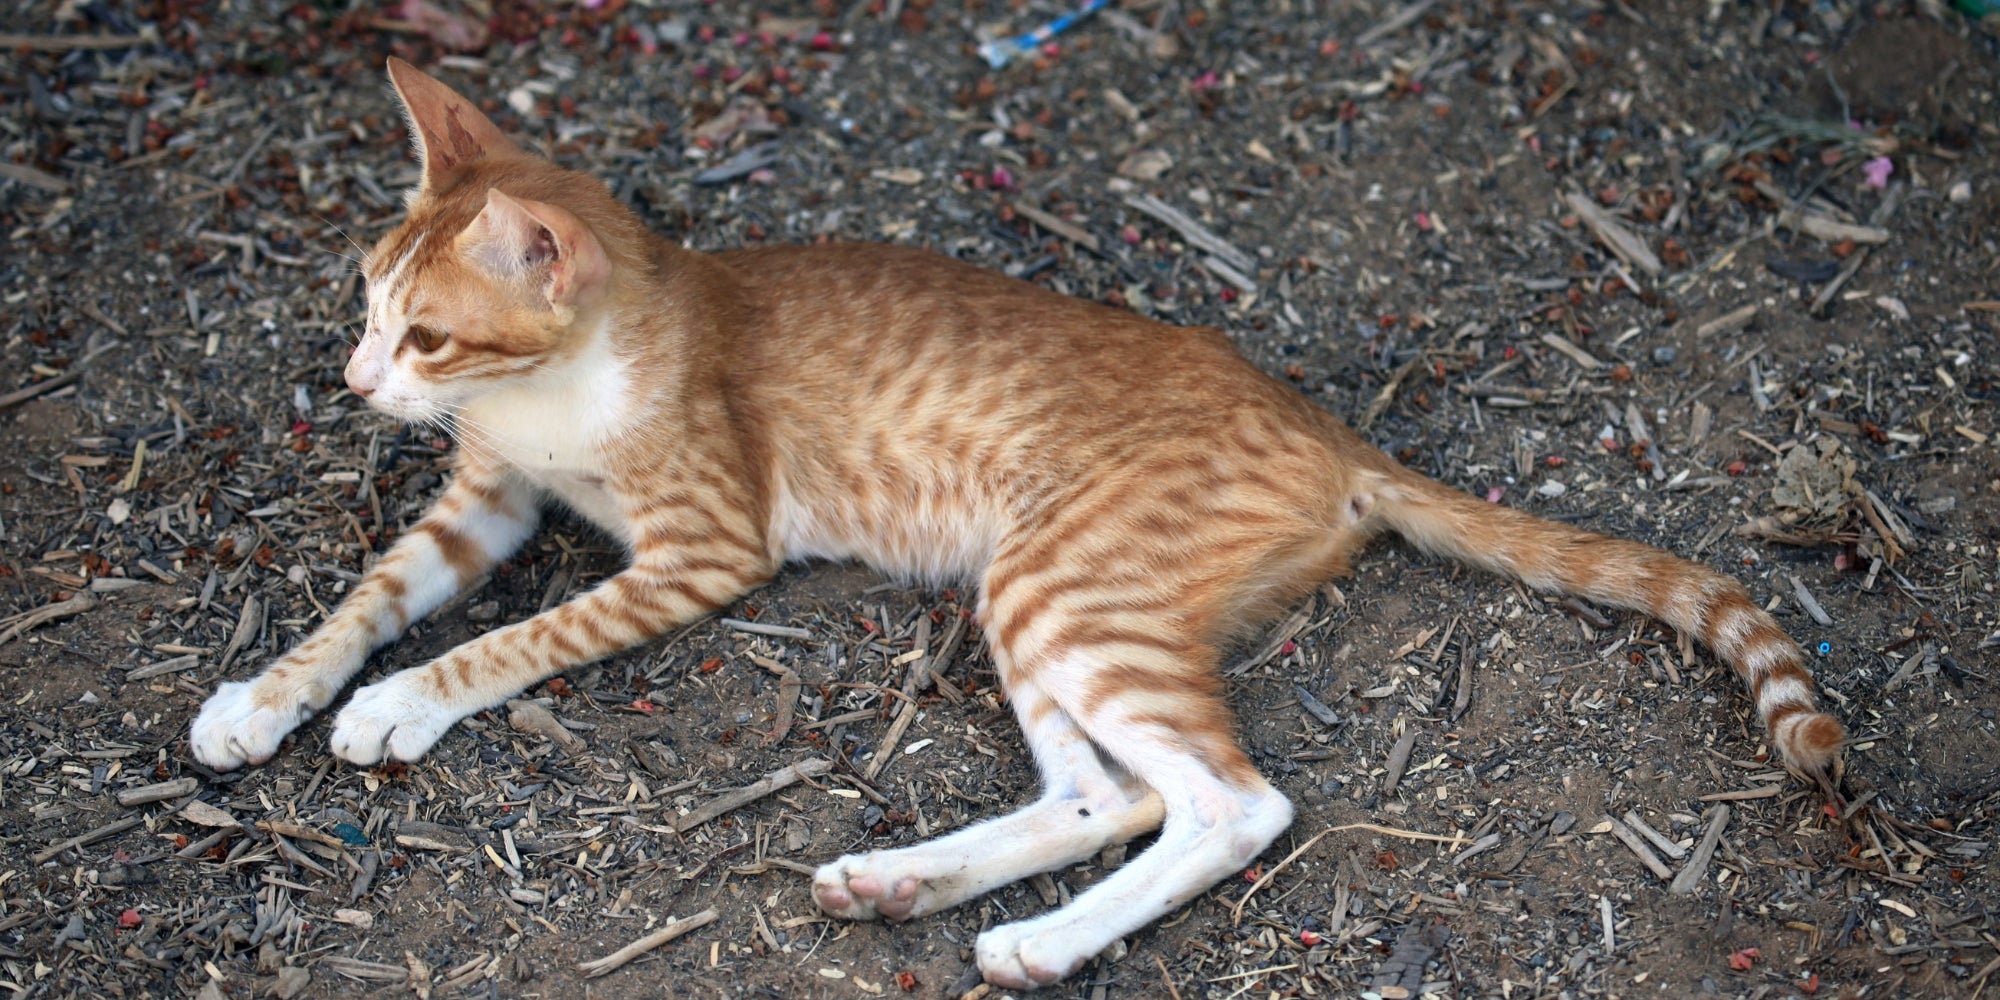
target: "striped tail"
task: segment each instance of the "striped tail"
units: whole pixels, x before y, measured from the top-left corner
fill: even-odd
[[[1831,715],[1820,711],[1801,648],[1751,598],[1741,582],[1646,544],[1602,536],[1481,500],[1412,472],[1387,458],[1378,469],[1386,479],[1372,513],[1417,547],[1517,579],[1537,589],[1571,594],[1650,615],[1702,641],[1737,672],[1753,696],[1772,743],[1790,766],[1830,788],[1839,775],[1843,726]]]

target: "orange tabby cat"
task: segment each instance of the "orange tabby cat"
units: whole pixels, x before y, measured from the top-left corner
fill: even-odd
[[[533,532],[542,500],[562,500],[626,545],[631,564],[586,595],[358,690],[332,726],[333,753],[358,765],[421,756],[454,722],[559,672],[662,635],[737,600],[793,558],[857,559],[902,578],[976,581],[990,652],[1047,788],[1032,806],[925,844],[833,860],[814,879],[819,905],[841,917],[902,919],[938,910],[1157,828],[1158,842],[1065,907],[981,934],[977,961],[989,982],[1020,989],[1057,982],[1112,942],[1188,901],[1259,854],[1291,822],[1292,808],[1237,747],[1217,671],[1218,649],[1335,574],[1379,531],[1541,587],[1645,612],[1701,639],[1741,675],[1783,760],[1822,782],[1835,776],[1843,727],[1820,711],[1799,649],[1732,579],[1645,545],[1602,537],[1477,500],[1401,467],[1291,389],[1250,366],[1216,330],[1180,328],[1066,297],[927,252],[886,246],[775,247],[706,256],[653,235],[598,182],[522,152],[466,99],[398,60],[388,68],[411,122],[423,170],[405,220],[367,255],[368,325],[345,374],[352,391],[398,419],[456,426],[456,476],[440,500],[374,567],[318,631],[251,681],[221,685],[192,725],[194,755],[216,769],[261,762],[358,672],[369,654],[503,559]]]

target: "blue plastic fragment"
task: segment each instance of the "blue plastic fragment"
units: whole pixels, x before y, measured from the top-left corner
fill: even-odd
[[[1822,656],[1829,655],[1832,649],[1831,642],[1821,642],[1818,646],[1818,651]]]
[[[347,846],[360,846],[369,843],[366,835],[361,829],[350,823],[341,823],[333,826],[333,831]]]

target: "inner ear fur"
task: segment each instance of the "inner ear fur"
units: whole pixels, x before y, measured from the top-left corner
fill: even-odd
[[[519,148],[468,99],[401,59],[388,58],[387,73],[405,112],[416,153],[422,165],[422,190],[436,189],[445,177],[467,164],[486,157],[519,154]]]
[[[609,260],[600,242],[585,223],[572,213],[556,205],[512,196],[496,188],[487,190],[486,206],[461,236],[461,246],[476,262],[498,277],[513,280],[541,280],[541,293],[548,305],[567,321],[576,313],[597,304],[611,274]]]

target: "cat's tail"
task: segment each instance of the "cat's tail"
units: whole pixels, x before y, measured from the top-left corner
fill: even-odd
[[[1830,787],[1839,775],[1843,726],[1833,716],[1819,710],[1802,650],[1734,579],[1646,544],[1603,536],[1482,500],[1409,471],[1385,456],[1379,471],[1385,481],[1376,494],[1373,515],[1419,548],[1518,579],[1537,589],[1571,594],[1648,614],[1702,641],[1735,670],[1748,687],[1772,742],[1789,765]]]

